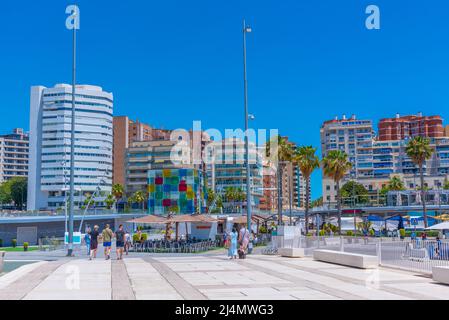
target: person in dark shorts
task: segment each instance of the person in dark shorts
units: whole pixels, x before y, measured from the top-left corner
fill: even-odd
[[[102,234],[103,243],[105,259],[108,260],[110,259],[111,245],[112,244],[113,232],[110,228],[110,224],[106,224],[105,229],[103,229]]]
[[[91,231],[90,232],[90,253],[89,260],[95,259],[96,257],[98,245],[99,230],[99,226],[97,225],[95,225],[93,230]]]
[[[123,225],[119,225],[118,231],[117,229],[115,233],[116,242],[116,246],[117,260],[122,260],[125,243],[125,237],[126,233],[124,230]]]

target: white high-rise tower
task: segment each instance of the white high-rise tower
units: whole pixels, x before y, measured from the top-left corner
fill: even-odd
[[[37,86],[31,87],[30,116],[30,146],[28,188],[28,210],[53,209],[63,207],[68,193],[70,172],[71,114],[72,86],[65,84],[59,84],[52,88]],[[113,134],[113,94],[104,91],[101,87],[86,85],[76,85],[75,149],[75,189],[84,195],[88,193],[93,194],[98,187],[105,192],[110,192],[112,187],[112,156]],[[76,200],[83,200],[82,196],[78,193]]]

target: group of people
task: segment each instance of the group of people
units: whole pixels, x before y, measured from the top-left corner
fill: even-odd
[[[249,230],[245,226],[241,226],[239,229],[237,225],[234,225],[231,232],[226,232],[224,236],[225,247],[228,248],[228,257],[231,259],[237,259],[238,256],[241,260],[245,258],[246,254],[252,250],[252,243],[251,234]]]
[[[129,249],[132,243],[130,234],[124,230],[123,225],[119,225],[119,227],[114,233],[111,229],[109,224],[106,224],[105,227],[101,233],[99,231],[99,226],[97,225],[94,226],[93,230],[89,227],[87,228],[84,239],[87,249],[87,253],[89,256],[89,260],[95,259],[97,254],[98,244],[99,240],[103,240],[103,243],[105,259],[108,260],[111,258],[112,241],[115,237],[116,245],[116,250],[117,260],[122,260],[124,251],[128,256]]]

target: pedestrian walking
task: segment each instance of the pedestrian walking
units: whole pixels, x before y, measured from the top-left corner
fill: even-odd
[[[90,255],[91,247],[90,249],[91,242],[90,238],[91,228],[89,227],[87,227],[84,237],[84,241],[86,246],[87,254],[88,255]]]
[[[111,229],[109,224],[106,224],[105,228],[102,232],[102,235],[104,250],[105,259],[108,260],[110,259],[111,246],[112,244],[113,233]]]
[[[89,260],[95,259],[96,257],[98,244],[99,230],[99,226],[97,225],[95,225],[93,230],[90,233],[90,253]]]
[[[238,249],[239,257],[240,259],[244,259],[246,256],[247,251],[249,242],[250,242],[250,233],[248,229],[243,225],[242,225],[241,229],[240,229],[238,242],[239,244],[239,251]]]
[[[126,233],[123,228],[123,225],[119,225],[118,231],[117,229],[115,233],[116,243],[116,248],[117,260],[122,260],[125,243],[125,235]]]
[[[237,248],[238,244],[238,235],[237,228],[234,227],[228,238],[229,247],[228,248],[228,257],[231,259],[237,259],[238,252]]]
[[[126,232],[125,237],[125,251],[127,256],[129,252],[129,250],[132,244],[132,240],[131,235],[129,232]]]

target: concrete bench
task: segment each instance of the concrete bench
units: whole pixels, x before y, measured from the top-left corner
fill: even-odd
[[[422,249],[410,249],[410,253],[409,260],[417,261],[421,262],[422,261],[427,261],[429,260],[429,256],[427,250],[424,248],[420,248]]]
[[[5,255],[5,252],[4,251],[0,251],[0,273],[4,272],[3,271],[3,263]]]
[[[305,257],[305,252],[304,248],[284,248],[286,247],[278,249],[278,254],[284,257],[298,258]]]
[[[449,266],[433,266],[432,269],[432,276],[434,281],[446,284],[449,284]]]
[[[365,255],[345,252],[328,250],[324,250],[318,249],[319,250],[314,250],[313,255],[314,259],[317,260],[336,264],[354,267],[364,269],[371,269],[378,268],[378,258],[375,256]]]

